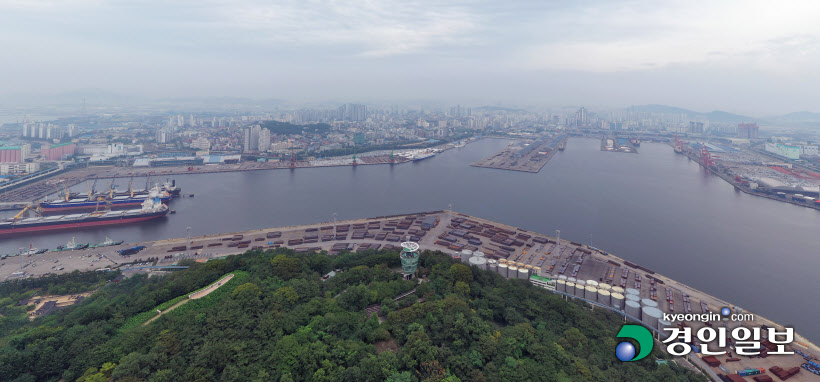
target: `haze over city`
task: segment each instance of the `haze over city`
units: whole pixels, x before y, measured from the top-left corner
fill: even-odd
[[[724,110],[756,117],[802,110],[820,111],[812,95],[820,82],[815,70],[820,61],[817,49],[820,29],[814,19],[820,4],[806,0],[781,3],[761,1],[695,3],[691,2],[601,1],[579,4],[467,1],[444,5],[434,1],[328,2],[283,1],[272,4],[263,1],[199,2],[23,1],[0,1],[0,48],[8,58],[0,63],[4,86],[0,94],[2,103],[12,104],[64,93],[81,94],[87,90],[147,98],[210,96],[274,98],[296,102],[341,101],[429,100],[498,104],[619,107],[651,103],[675,105],[701,111]]]

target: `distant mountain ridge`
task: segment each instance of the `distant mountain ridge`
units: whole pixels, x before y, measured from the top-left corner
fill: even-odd
[[[641,105],[631,106],[623,110],[627,111],[672,114],[685,114],[694,119],[707,119],[712,122],[723,123],[763,122],[762,119],[749,116],[741,115],[718,110],[705,113],[672,106],[655,104],[649,104],[647,105]]]
[[[767,119],[775,122],[786,123],[820,123],[820,113],[816,113],[807,111],[799,111],[777,116],[768,117]]]

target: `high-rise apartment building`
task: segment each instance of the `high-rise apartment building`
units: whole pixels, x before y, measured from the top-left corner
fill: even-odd
[[[738,124],[737,131],[737,137],[742,138],[753,139],[757,139],[759,136],[759,126],[755,123],[742,123]]]
[[[244,130],[244,139],[243,152],[247,153],[259,150],[259,143],[260,135],[262,128],[258,125],[254,125],[249,127]],[[268,142],[269,140],[269,130],[268,132]]]

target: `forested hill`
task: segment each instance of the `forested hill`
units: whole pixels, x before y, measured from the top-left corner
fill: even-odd
[[[420,272],[427,274],[426,282],[404,281],[391,268],[399,267],[397,254],[391,251],[351,253],[334,256],[296,253],[283,249],[264,253],[256,251],[209,262],[163,277],[136,276],[114,283],[99,274],[72,274],[37,283],[0,285],[0,321],[0,381],[318,381],[451,381],[703,381],[707,380],[676,365],[656,365],[655,359],[665,356],[657,349],[642,361],[621,363],[615,358],[616,334],[622,323],[618,316],[574,302],[568,302],[523,280],[507,280],[493,273],[455,263],[446,255],[427,252],[420,259]],[[72,292],[91,287],[97,290],[83,302],[31,322],[24,319],[25,307],[13,307],[19,298],[30,296],[34,286],[42,293],[53,292],[63,280],[70,280]],[[230,274],[234,277],[204,298],[184,302],[189,294]],[[382,321],[375,315],[368,318],[364,308],[379,303]],[[343,270],[325,282],[320,276],[338,267]],[[415,293],[397,303],[392,298],[415,288]],[[166,313],[149,323],[158,308]]]

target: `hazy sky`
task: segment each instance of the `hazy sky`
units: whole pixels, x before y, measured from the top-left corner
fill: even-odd
[[[704,111],[719,109],[756,115],[801,110],[819,111],[820,69],[818,1],[614,1],[394,1],[236,0],[232,1],[124,0],[0,0],[0,94],[34,93],[53,94],[85,88],[152,96],[243,96],[306,100],[367,101],[413,99],[557,106],[582,104],[601,107],[651,103],[669,104]]]

